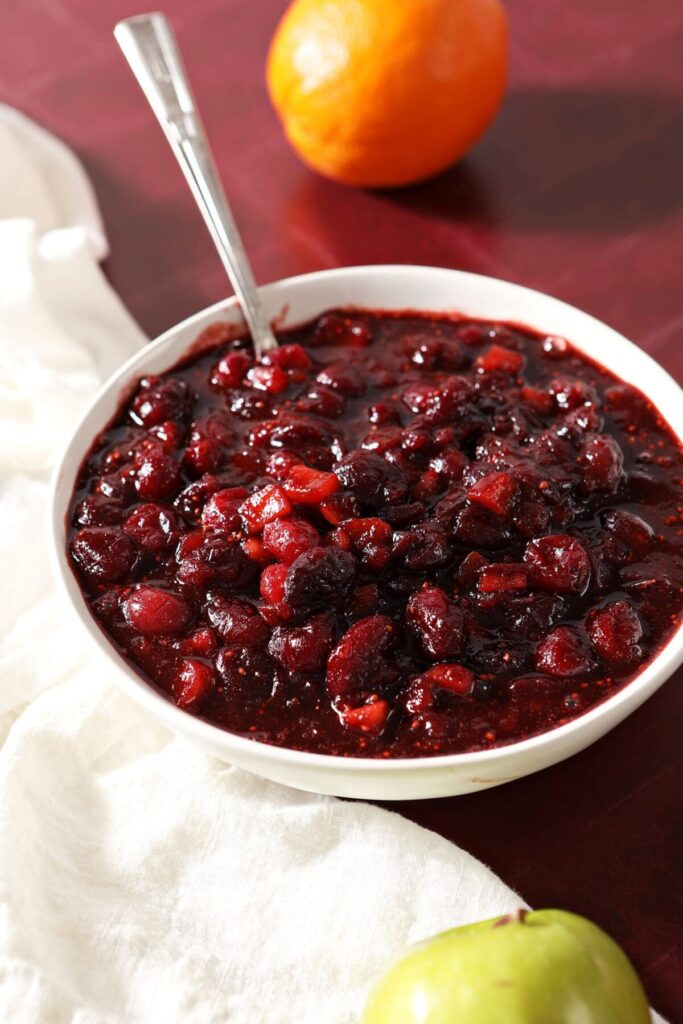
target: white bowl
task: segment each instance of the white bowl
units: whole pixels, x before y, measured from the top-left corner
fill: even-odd
[[[95,436],[106,426],[116,411],[122,392],[141,375],[166,371],[180,359],[206,326],[218,320],[239,322],[239,310],[233,298],[206,309],[169,330],[124,365],[104,386],[76,429],[54,476],[52,502],[53,564],[66,596],[91,642],[106,656],[112,681],[166,725],[220,759],[270,779],[305,790],[348,797],[389,800],[439,797],[468,793],[516,779],[568,758],[604,735],[657,690],[683,660],[683,633],[681,629],[632,682],[601,704],[567,724],[526,740],[484,751],[424,758],[383,760],[347,758],[293,751],[238,737],[177,708],[140,677],[118,654],[89,612],[66,557],[66,515],[77,471]],[[683,393],[673,379],[642,350],[594,318],[546,295],[496,279],[451,270],[406,266],[370,266],[326,271],[283,280],[260,289],[266,312],[284,326],[309,320],[328,308],[349,305],[378,309],[454,312],[495,321],[514,321],[564,338],[641,390],[653,400],[679,436],[683,438]]]

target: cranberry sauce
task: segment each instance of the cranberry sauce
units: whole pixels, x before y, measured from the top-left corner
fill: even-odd
[[[583,357],[563,339],[539,337],[520,327],[444,318],[333,311],[300,328],[281,333],[281,347],[262,365],[255,364],[248,344],[217,324],[200,339],[199,354],[161,377],[145,378],[96,442],[81,469],[71,508],[70,557],[93,614],[121,653],[183,709],[239,734],[291,748],[349,756],[406,757],[475,750],[519,739],[566,722],[616,691],[660,648],[678,624],[682,602],[682,448],[644,395]]]

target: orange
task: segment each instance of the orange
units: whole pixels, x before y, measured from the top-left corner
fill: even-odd
[[[500,0],[294,0],[283,16],[271,44],[267,66],[268,90],[290,141],[305,162],[328,177],[359,186],[400,186],[431,176],[458,160],[488,127],[501,102],[505,87],[507,59],[507,22]]]

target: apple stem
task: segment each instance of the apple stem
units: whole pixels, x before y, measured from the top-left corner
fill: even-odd
[[[497,927],[515,922],[518,923],[523,923],[529,912],[525,909],[521,908],[513,912],[500,918],[494,923],[493,927]]]

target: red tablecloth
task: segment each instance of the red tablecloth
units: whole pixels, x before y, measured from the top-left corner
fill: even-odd
[[[166,0],[191,72],[224,180],[260,281],[340,264],[404,262],[444,265],[500,276],[549,292],[593,313],[637,341],[679,378],[683,372],[683,62],[683,6],[675,0],[509,0],[513,65],[508,100],[494,127],[465,163],[432,183],[396,193],[365,193],[336,186],[308,172],[290,152],[268,103],[262,78],[266,47],[285,0]],[[653,1003],[674,1019],[683,1009],[679,811],[683,672],[679,672],[647,705],[590,750],[534,777],[472,797],[401,805],[401,812],[451,838],[487,862],[534,905],[565,907],[591,916],[625,946],[641,971]],[[172,157],[110,35],[116,20],[141,9],[123,0],[22,0],[4,4],[0,20],[0,96],[55,131],[80,154],[95,184],[111,239],[110,279],[143,327],[152,335],[227,293],[224,276]]]

